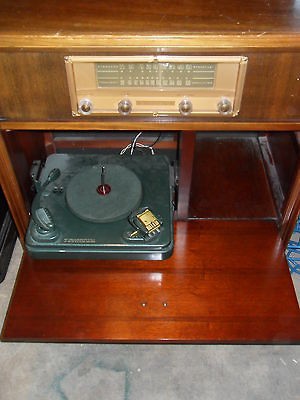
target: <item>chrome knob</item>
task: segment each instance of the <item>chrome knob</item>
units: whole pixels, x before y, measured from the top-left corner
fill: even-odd
[[[232,112],[232,105],[231,101],[227,98],[223,98],[218,102],[217,107],[219,113],[224,115],[229,114]]]
[[[118,104],[118,112],[122,115],[129,115],[131,113],[132,109],[132,104],[130,100],[128,99],[122,99]]]
[[[184,116],[188,116],[192,111],[192,102],[188,99],[183,99],[179,104],[179,112]]]
[[[93,105],[91,101],[92,100],[86,99],[81,99],[79,103],[79,113],[83,114],[84,115],[88,115],[92,113],[93,109]]]

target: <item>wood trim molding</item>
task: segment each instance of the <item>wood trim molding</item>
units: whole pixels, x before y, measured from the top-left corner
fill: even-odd
[[[0,129],[5,130],[82,130],[171,130],[181,130],[223,131],[252,131],[256,130],[263,131],[293,131],[300,130],[300,121],[284,122],[240,122],[235,120],[226,122],[222,121],[207,122],[207,121],[191,120],[179,121],[171,120],[167,121],[163,120],[145,120],[121,119],[115,118],[113,119],[103,119],[95,121],[80,120],[76,121],[62,121],[48,122],[42,121],[38,122],[20,121],[22,122],[4,121],[0,121]]]
[[[178,50],[190,51],[218,49],[259,49],[263,50],[272,48],[293,49],[300,49],[299,33],[278,33],[274,34],[266,32],[259,32],[254,34],[200,34],[149,35],[95,34],[53,34],[2,34],[0,49],[43,49],[73,49],[73,51],[99,50],[115,48],[117,50],[126,49],[126,51],[134,50],[140,48],[154,49],[156,52]]]

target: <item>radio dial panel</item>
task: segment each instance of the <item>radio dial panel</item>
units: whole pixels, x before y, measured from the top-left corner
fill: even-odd
[[[66,56],[65,61],[73,116],[104,115],[135,116],[142,115],[191,117],[204,115],[236,116],[240,108],[248,58],[240,56],[100,56]]]

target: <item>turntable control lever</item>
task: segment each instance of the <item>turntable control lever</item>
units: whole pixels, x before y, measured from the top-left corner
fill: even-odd
[[[43,185],[43,186],[47,186],[50,183],[54,181],[59,177],[61,173],[60,169],[56,168],[52,169],[48,175],[46,180],[44,184]]]

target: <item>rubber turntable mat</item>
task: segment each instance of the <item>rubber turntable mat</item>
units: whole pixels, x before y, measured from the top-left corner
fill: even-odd
[[[20,270],[2,334],[3,340],[18,341],[77,342],[168,342],[229,343],[281,343],[300,342],[300,313],[292,283],[275,224],[264,221],[196,221],[177,223],[176,227],[174,256],[164,261],[50,261],[32,260],[25,254]]]
[[[119,220],[126,217],[139,206],[142,196],[142,185],[136,174],[124,166],[109,164],[104,166],[99,165],[86,168],[72,178],[68,185],[66,193],[66,200],[71,211],[77,216],[85,221],[98,222],[110,222]],[[97,189],[101,186],[101,170],[102,166],[105,170],[105,180],[103,183],[110,189],[107,194],[100,194]]]

